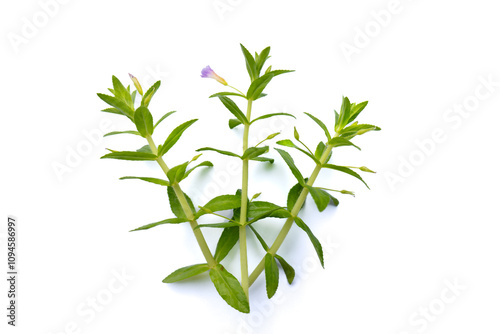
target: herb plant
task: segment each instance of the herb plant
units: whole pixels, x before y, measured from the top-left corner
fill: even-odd
[[[295,274],[293,267],[277,252],[294,224],[306,233],[316,252],[320,262],[324,266],[322,246],[309,227],[299,215],[307,196],[311,196],[319,211],[323,211],[329,204],[338,205],[339,201],[330,193],[355,195],[351,191],[326,188],[315,185],[316,178],[322,169],[330,169],[348,174],[358,179],[368,187],[357,171],[374,173],[366,167],[339,166],[329,163],[333,149],[343,146],[351,146],[360,150],[351,140],[355,137],[381,128],[368,124],[359,124],[356,120],[368,102],[352,103],[346,96],[342,100],[341,107],[326,124],[310,113],[305,113],[324,131],[324,138],[316,146],[314,151],[301,141],[299,133],[294,127],[294,138],[276,141],[277,145],[297,150],[313,161],[315,166],[309,177],[304,177],[295,164],[291,155],[285,149],[275,148],[298,182],[289,189],[286,205],[256,200],[261,193],[248,197],[249,168],[252,163],[274,163],[273,159],[265,156],[269,151],[269,146],[264,144],[280,134],[273,133],[259,143],[249,144],[250,127],[260,120],[272,117],[295,117],[287,113],[271,113],[252,118],[253,102],[266,96],[264,90],[275,77],[293,71],[285,70],[272,70],[271,65],[263,72],[264,65],[269,57],[270,46],[253,56],[242,44],[241,46],[251,83],[245,93],[231,86],[208,66],[202,70],[202,77],[214,79],[231,90],[214,94],[209,98],[217,98],[234,117],[229,120],[229,129],[243,126],[242,151],[236,153],[209,147],[198,148],[198,152],[210,151],[242,161],[242,185],[234,194],[225,194],[217,196],[203,205],[196,206],[181,188],[180,183],[199,167],[214,167],[210,160],[195,164],[201,154],[196,155],[189,161],[170,167],[164,158],[185,132],[197,119],[189,120],[177,126],[161,144],[157,145],[152,137],[156,128],[174,112],[168,112],[155,122],[148,106],[160,87],[160,80],[144,92],[137,78],[130,74],[135,90],[125,86],[114,75],[112,79],[113,88],[109,89],[112,95],[97,94],[110,107],[102,111],[127,117],[136,126],[134,130],[116,131],[104,135],[130,134],[143,137],[148,144],[134,151],[118,151],[112,150],[101,158],[140,161],[156,161],[165,174],[166,179],[137,176],[125,176],[120,179],[137,179],[166,187],[171,211],[175,217],[141,226],[132,231],[147,230],[160,225],[186,223],[190,225],[204,258],[203,263],[187,266],[174,271],[164,279],[164,283],[173,283],[208,271],[209,276],[219,294],[230,306],[244,313],[250,312],[249,299],[249,288],[264,271],[268,298],[272,298],[278,287],[280,266],[289,284],[293,282]],[[268,244],[253,224],[265,218],[280,218],[285,220],[281,230],[272,244]],[[247,238],[254,234],[265,251],[265,255],[253,271],[249,273],[247,259]],[[225,269],[222,262],[235,245],[239,244],[241,282]],[[222,231],[214,252],[209,248],[202,232],[203,228],[218,228]],[[222,217],[223,222],[212,224],[199,224],[206,214]],[[246,113],[233,100],[237,98],[246,102]],[[231,210],[232,214],[227,217],[217,212]],[[175,156],[168,156],[168,162],[175,160]]]

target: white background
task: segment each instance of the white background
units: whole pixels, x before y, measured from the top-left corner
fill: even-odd
[[[2,101],[1,260],[6,263],[6,216],[15,215],[19,224],[19,302],[18,328],[5,325],[6,281],[1,279],[2,327],[13,333],[283,333],[287,332],[354,333],[494,333],[499,331],[500,293],[498,203],[498,141],[500,60],[498,10],[492,1],[362,1],[199,1],[69,1],[50,7],[40,5],[51,1],[4,1],[0,15],[2,34],[1,80]],[[241,132],[227,129],[228,110],[207,96],[224,88],[216,82],[198,77],[207,64],[233,85],[246,90],[248,79],[239,46],[240,42],[253,52],[272,45],[270,65],[297,71],[274,79],[267,90],[269,96],[255,103],[254,116],[274,111],[295,113],[297,120],[256,123],[253,135],[263,137],[276,126],[284,138],[290,138],[295,124],[305,141],[314,147],[324,134],[302,112],[311,112],[331,125],[343,95],[356,102],[370,101],[360,120],[382,126],[382,132],[366,134],[355,141],[364,150],[341,148],[335,151],[334,164],[366,165],[379,173],[362,175],[371,186],[370,192],[358,180],[323,171],[317,184],[356,191],[356,197],[342,196],[340,206],[318,214],[310,200],[301,215],[322,242],[325,250],[325,270],[321,269],[307,236],[294,227],[280,252],[296,269],[299,276],[291,287],[282,276],[277,299],[268,302],[262,276],[250,290],[252,313],[245,316],[224,304],[206,277],[168,286],[160,281],[176,268],[203,261],[187,225],[163,226],[147,231],[129,233],[129,229],[170,217],[165,188],[136,181],[118,181],[122,175],[162,176],[155,164],[98,159],[107,149],[135,149],[145,144],[137,137],[119,136],[89,141],[85,133],[102,134],[101,122],[109,122],[114,130],[131,129],[126,118],[98,112],[106,106],[95,94],[111,86],[112,74],[127,82],[130,71],[147,86],[160,78],[163,84],[150,107],[156,119],[169,110],[179,110],[160,126],[155,138],[159,144],[173,127],[191,118],[200,118],[166,157],[170,166],[191,158],[198,147],[209,146],[238,151]],[[262,191],[262,199],[283,204],[294,178],[278,157],[274,167],[252,164],[250,194]],[[241,185],[238,173],[227,179],[227,160],[207,152],[204,157],[216,163],[215,169],[199,172],[182,186],[199,205],[208,188],[231,194]],[[87,145],[87,153],[58,178],[53,166],[66,163],[72,151]],[[283,222],[271,220],[258,226],[267,231],[270,243]],[[306,176],[314,167],[295,152],[291,153]],[[248,244],[255,256],[250,258],[251,270],[262,254],[255,239]],[[232,252],[227,267],[239,277],[237,252]],[[92,297],[106,303],[98,313],[89,307]],[[213,248],[220,231],[205,231]],[[128,276],[123,284],[113,279],[122,270]],[[349,56],[341,50],[348,44],[357,51]],[[458,283],[455,293],[446,286]],[[35,32],[26,25],[37,23]],[[485,87],[483,80],[495,83]]]

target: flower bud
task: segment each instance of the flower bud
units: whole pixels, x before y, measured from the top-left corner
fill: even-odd
[[[134,84],[134,85],[141,96],[143,95],[143,91],[141,86],[137,78],[131,74],[129,72],[129,75]]]

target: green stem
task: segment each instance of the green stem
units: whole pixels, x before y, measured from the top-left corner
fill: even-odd
[[[285,238],[293,225],[294,219],[298,214],[309,192],[305,186],[301,192],[295,204],[292,209],[291,213],[291,217],[288,218],[285,223],[272,245],[268,251],[271,255],[275,255],[278,250],[282,244]],[[327,159],[334,146],[328,145],[322,155],[320,159],[320,164],[317,164],[311,175],[308,180],[307,185],[312,186],[314,183],[323,165]],[[249,284],[252,285],[262,272],[264,269],[265,263],[265,259],[264,257],[257,266],[252,273],[249,278]]]
[[[176,195],[187,218],[194,233],[195,237],[204,256],[210,268],[214,268],[217,264],[212,254],[200,229],[195,229],[198,225],[193,212],[190,207],[185,196],[178,183],[176,183],[171,185]],[[151,136],[147,136],[146,138],[153,154],[157,155],[158,151],[156,146]],[[167,176],[169,169],[162,157],[158,157],[157,160],[158,163]]]
[[[242,176],[242,183],[241,204],[240,219],[239,236],[240,254],[241,276],[241,281],[242,287],[247,297],[249,297],[248,291],[249,285],[248,267],[247,256],[246,234],[247,212],[248,190],[248,167],[249,163],[248,159],[243,159]],[[243,138],[243,154],[248,148],[248,141],[250,124],[245,124]],[[247,112],[246,116],[248,121],[250,122],[252,105],[252,100],[249,98],[247,106]]]

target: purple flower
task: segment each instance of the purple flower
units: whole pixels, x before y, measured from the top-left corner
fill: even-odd
[[[210,67],[211,66],[206,66],[206,67],[202,69],[201,76],[203,78],[210,78],[214,79],[220,83],[227,86],[228,85],[225,79],[224,79],[215,73]]]

